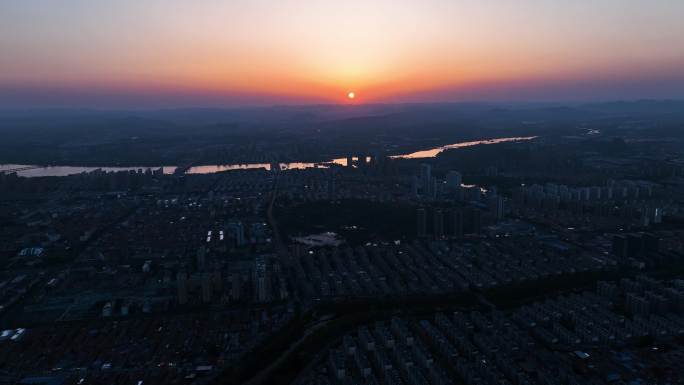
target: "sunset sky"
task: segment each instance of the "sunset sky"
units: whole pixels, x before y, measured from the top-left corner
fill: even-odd
[[[0,5],[0,107],[70,106],[75,107],[135,107],[212,106],[246,104],[490,101],[569,101],[652,98],[684,98],[684,0],[577,0],[571,1],[531,0],[313,1],[257,0],[245,1],[193,0],[1,0]],[[353,101],[346,97],[351,90],[357,95]]]

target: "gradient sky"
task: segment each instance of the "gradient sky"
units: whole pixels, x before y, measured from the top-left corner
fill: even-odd
[[[257,0],[244,1],[192,0],[0,0],[0,108],[29,106],[148,107],[247,104],[346,102],[347,91],[356,91],[355,103],[376,102],[600,100],[650,98],[684,98],[684,0],[529,0],[313,1]]]

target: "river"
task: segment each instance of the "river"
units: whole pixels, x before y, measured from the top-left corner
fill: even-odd
[[[57,176],[65,176],[94,171],[99,169],[103,171],[122,171],[156,169],[160,167],[112,167],[54,166],[8,164],[0,164],[0,173],[16,172],[19,176],[28,177]],[[536,135],[526,137],[506,137],[456,143],[410,153],[390,156],[391,158],[408,159],[431,158],[446,150],[459,148],[508,142],[516,142],[534,139]],[[232,170],[247,169],[271,169],[271,163],[235,163],[220,165],[200,165],[190,167],[185,173],[190,174],[206,174]],[[301,162],[279,163],[279,167],[283,170],[291,169],[326,168],[331,164],[347,166],[347,158],[336,158],[326,162],[314,163]],[[173,174],[177,166],[162,166],[164,174]]]

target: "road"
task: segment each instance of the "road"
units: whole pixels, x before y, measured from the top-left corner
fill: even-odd
[[[277,359],[273,361],[266,367],[260,370],[258,374],[253,377],[248,381],[243,384],[246,385],[260,385],[270,378],[271,372],[276,369],[286,361],[306,340],[309,336],[329,323],[332,319],[320,319],[305,330],[301,337],[289,346],[289,348],[281,354]]]
[[[280,180],[279,176],[281,172],[276,172],[275,175],[274,186],[271,198],[267,212],[267,218],[272,231],[275,245],[274,245],[276,253],[281,261],[281,265],[286,268],[290,266],[290,256],[287,248],[283,242],[278,226],[278,224],[274,216],[273,211],[278,194]]]

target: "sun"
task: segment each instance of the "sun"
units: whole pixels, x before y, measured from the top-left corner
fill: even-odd
[[[355,93],[353,92],[348,92],[347,97],[350,99],[354,99],[355,97]]]

